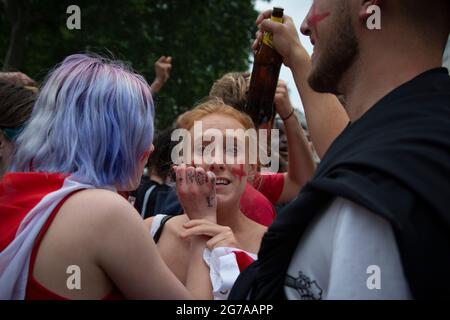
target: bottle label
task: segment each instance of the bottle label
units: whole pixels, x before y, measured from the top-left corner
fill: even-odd
[[[265,32],[262,43],[268,46],[273,49],[274,48],[273,43],[273,34],[269,32]],[[275,22],[282,23],[283,23],[283,18],[282,18],[271,16],[271,20]]]

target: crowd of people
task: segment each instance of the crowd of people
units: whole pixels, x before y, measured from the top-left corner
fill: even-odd
[[[257,300],[300,299],[405,299],[450,298],[450,285],[446,274],[450,267],[450,216],[449,212],[450,144],[450,75],[441,65],[450,30],[450,3],[446,0],[433,0],[429,3],[405,0],[385,1],[315,0],[300,29],[315,45],[311,58],[302,45],[293,19],[285,15],[283,24],[270,21],[271,11],[261,13],[256,22],[258,29],[253,49],[258,47],[265,32],[273,33],[273,45],[292,72],[303,103],[305,116],[294,110],[286,84],[280,79],[275,93],[275,128],[280,130],[278,150],[272,150],[280,165],[277,172],[265,173],[261,163],[250,162],[252,141],[247,135],[233,135],[229,132],[267,129],[267,123],[257,129],[246,110],[251,73],[231,71],[212,83],[208,97],[188,111],[179,115],[171,127],[155,132],[156,97],[171,75],[173,57],[163,56],[155,62],[155,79],[151,84],[124,64],[92,54],[70,54],[48,74],[41,86],[21,72],[0,73],[0,299],[242,299]],[[192,162],[175,163],[173,155],[176,144],[172,134],[181,128],[195,137],[195,124],[202,122],[200,153],[191,140]],[[367,29],[367,7],[380,4],[383,17],[382,30]],[[208,130],[221,132],[223,150],[214,150],[214,162],[205,161],[204,152],[212,145]],[[81,270],[81,289],[68,286],[67,268],[74,265]]]

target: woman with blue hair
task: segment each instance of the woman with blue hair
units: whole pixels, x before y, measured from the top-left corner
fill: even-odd
[[[158,254],[154,243],[138,212],[116,192],[137,189],[143,169],[152,150],[154,108],[149,86],[144,79],[121,64],[98,57],[77,54],[68,57],[49,75],[39,94],[29,123],[18,138],[10,172],[4,176],[0,184],[0,299],[114,299],[119,298],[142,299],[185,299],[191,297],[191,282],[196,284],[194,295],[201,294],[202,285],[198,285],[204,269],[206,292],[210,291],[207,268],[202,259],[206,241],[199,237],[191,247],[191,271],[185,288],[171,273]]]

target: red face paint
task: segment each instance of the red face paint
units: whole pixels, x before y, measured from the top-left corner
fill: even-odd
[[[318,14],[316,10],[315,3],[312,7],[310,16],[308,17],[307,22],[310,27],[314,32],[316,37],[318,36],[317,29],[319,23],[329,16],[330,16],[331,13],[329,12]]]
[[[242,178],[247,176],[247,175],[244,169],[244,165],[242,164],[240,164],[240,168],[239,169],[233,168],[232,171],[233,175],[237,176],[239,179],[239,181],[242,181]]]

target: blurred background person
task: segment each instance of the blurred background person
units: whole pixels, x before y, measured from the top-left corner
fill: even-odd
[[[23,129],[31,114],[36,97],[34,90],[22,86],[20,81],[16,81],[14,76],[13,78],[6,77],[10,80],[4,80],[6,79],[0,75],[0,181],[10,164],[11,157],[14,150],[14,141]]]
[[[164,202],[167,193],[171,191],[175,181],[172,180],[172,168],[171,153],[175,143],[171,141],[171,136],[173,129],[169,128],[158,133],[154,140],[154,152],[150,155],[145,172],[141,180],[141,183],[139,187],[133,194],[136,198],[134,206],[141,214],[142,218],[147,218],[155,214],[155,209],[158,203]],[[174,213],[179,211],[173,211]]]
[[[7,81],[12,83],[18,86],[29,87],[36,87],[37,85],[35,81],[25,74],[21,72],[0,72],[0,81]]]

